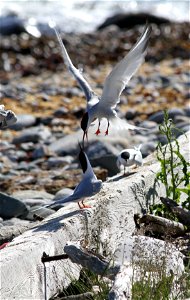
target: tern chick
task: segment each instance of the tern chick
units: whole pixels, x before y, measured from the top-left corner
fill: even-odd
[[[59,204],[64,206],[65,203],[72,202],[77,202],[79,206],[80,209],[90,207],[86,205],[82,202],[88,197],[91,197],[96,194],[101,190],[102,186],[102,181],[97,179],[96,175],[94,173],[86,153],[81,149],[79,155],[79,159],[83,173],[83,177],[81,181],[76,187],[71,195],[63,199],[61,199],[57,201],[56,201],[45,207],[50,207],[56,204]],[[81,200],[81,205],[80,203]]]
[[[93,121],[97,119],[98,121],[98,127],[95,133],[98,135],[100,134],[100,124],[102,119],[105,118],[107,119],[107,127],[105,131],[105,135],[108,135],[109,125],[113,122],[112,126],[115,127],[114,120],[118,121],[118,128],[131,129],[131,130],[140,129],[140,128],[130,124],[126,122],[122,122],[122,127],[119,117],[118,117],[115,109],[117,105],[120,101],[120,96],[122,92],[131,78],[138,69],[144,60],[144,58],[148,43],[151,31],[151,27],[147,25],[144,30],[142,34],[137,42],[132,48],[128,54],[118,63],[116,65],[106,79],[104,85],[102,96],[100,97],[96,95],[88,83],[84,78],[80,70],[79,70],[73,65],[60,36],[56,28],[53,26],[57,37],[60,44],[64,61],[68,69],[73,75],[84,92],[87,100],[87,107],[86,112],[83,117],[81,121],[81,127],[83,131],[83,145],[84,143],[85,135],[88,140],[88,130]]]
[[[124,167],[124,175],[125,173],[125,168],[128,166],[136,165],[137,166],[141,166],[143,165],[143,161],[142,154],[140,150],[142,145],[138,146],[140,147],[134,147],[134,149],[126,149],[122,150],[118,156],[117,161],[117,165],[119,170],[121,165],[125,166]]]

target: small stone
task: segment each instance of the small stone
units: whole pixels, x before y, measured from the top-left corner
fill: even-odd
[[[68,155],[67,156],[61,157],[52,157],[47,160],[47,167],[48,169],[57,168],[61,168],[68,164],[71,164],[73,161],[73,157]]]
[[[141,127],[148,129],[156,129],[157,128],[158,130],[158,126],[156,122],[152,121],[151,121],[146,120],[142,122],[138,125]]]
[[[36,220],[36,219],[38,216],[42,218],[45,218],[51,215],[56,212],[53,209],[45,207],[36,206],[32,206],[26,218],[28,220]]]
[[[12,142],[14,144],[19,144],[29,142],[33,142],[35,143],[42,140],[44,141],[51,137],[51,133],[49,129],[48,128],[41,125],[42,126],[32,127],[28,128],[30,129],[26,129],[22,131],[20,136],[15,137]]]
[[[150,116],[148,120],[151,121],[153,121],[159,124],[163,122],[164,120],[164,111],[161,111],[157,112]],[[184,111],[181,109],[177,108],[173,108],[168,110],[168,114],[169,118],[175,119],[174,118],[177,116],[181,115],[185,115]]]
[[[53,113],[54,117],[60,118],[63,117],[69,113],[67,112],[69,112],[67,108],[63,107],[62,107],[58,109]]]
[[[44,145],[40,146],[41,147],[35,149],[32,154],[32,157],[34,160],[45,157],[48,157],[52,155],[52,151],[50,154],[49,148],[45,145]]]
[[[44,191],[27,190],[23,190],[21,191],[17,191],[12,194],[12,195],[18,199],[23,201],[23,202],[27,201],[27,199],[44,200],[52,200],[54,197],[55,196],[51,194]],[[49,203],[48,201],[47,205]]]
[[[32,115],[28,114],[19,114],[21,115],[17,115],[17,121],[14,125],[10,126],[11,129],[16,130],[21,130],[27,127],[33,126],[36,122],[36,118]]]
[[[131,108],[130,110],[129,108],[125,115],[125,118],[128,120],[133,120],[138,114],[136,110]]]
[[[53,201],[55,201],[66,198],[66,197],[71,195],[73,192],[73,190],[69,188],[64,188],[60,190],[56,193],[54,199],[53,197]]]
[[[144,143],[141,148],[141,151],[143,158],[149,155],[150,154],[155,151],[157,144],[156,142],[146,142],[148,143]]]

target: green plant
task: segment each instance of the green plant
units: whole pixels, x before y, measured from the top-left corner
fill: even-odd
[[[177,203],[182,202],[180,203],[185,209],[190,209],[190,173],[188,170],[189,162],[187,162],[185,158],[180,151],[180,147],[178,141],[175,136],[175,132],[179,130],[175,126],[172,120],[169,118],[166,110],[164,113],[164,121],[159,127],[160,134],[164,135],[167,139],[167,143],[164,147],[159,141],[156,153],[157,158],[160,163],[161,169],[157,174],[156,179],[157,182],[162,182],[165,187],[167,197],[172,199]],[[151,207],[152,211],[159,215],[164,215],[165,217],[174,218],[174,217],[163,204],[158,204]],[[181,196],[184,192],[186,195],[186,199],[181,202]]]
[[[107,299],[110,288],[111,288],[108,280],[107,280],[102,276],[96,274],[87,269],[83,268],[80,273],[80,278],[77,280],[73,280],[69,286],[60,293],[58,297],[52,299],[57,300],[61,299],[60,298],[69,296],[74,295],[84,294],[89,293],[89,299],[87,296],[87,299],[99,300],[103,300]],[[93,288],[96,287],[96,290]]]

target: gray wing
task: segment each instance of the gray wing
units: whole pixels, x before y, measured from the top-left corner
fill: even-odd
[[[65,63],[69,70],[74,76],[77,81],[84,92],[87,100],[89,102],[94,95],[94,93],[87,81],[84,78],[79,70],[73,65],[71,60],[63,43],[61,37],[59,33],[55,27],[53,27],[53,28],[55,32],[60,45],[62,51],[62,55]]]
[[[55,204],[63,204],[70,202],[75,202],[79,201],[83,198],[89,197],[93,196],[93,184],[87,179],[83,179],[76,187],[72,195],[69,196],[63,199],[61,199],[52,203],[49,205],[47,206],[49,207]]]
[[[130,51],[114,68],[111,72],[106,79],[104,86],[102,96],[99,105],[107,106],[112,107],[116,106],[119,101],[120,96],[123,90],[126,86],[128,82],[137,70],[144,60],[145,53],[147,46],[149,37],[151,32],[151,26],[146,26],[145,30],[137,42]]]

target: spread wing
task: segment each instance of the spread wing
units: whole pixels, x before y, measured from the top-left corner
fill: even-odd
[[[111,107],[115,107],[120,100],[120,96],[123,90],[126,86],[128,82],[137,70],[144,60],[145,53],[151,31],[151,26],[147,26],[137,42],[130,51],[114,68],[111,72],[106,79],[104,86],[102,96],[99,105],[107,106]]]
[[[84,78],[80,70],[79,70],[73,65],[71,60],[63,43],[60,35],[56,28],[57,27],[53,27],[60,45],[62,51],[62,55],[65,63],[70,72],[72,73],[79,84],[81,88],[84,92],[87,100],[89,102],[94,95],[94,93],[87,81]]]

